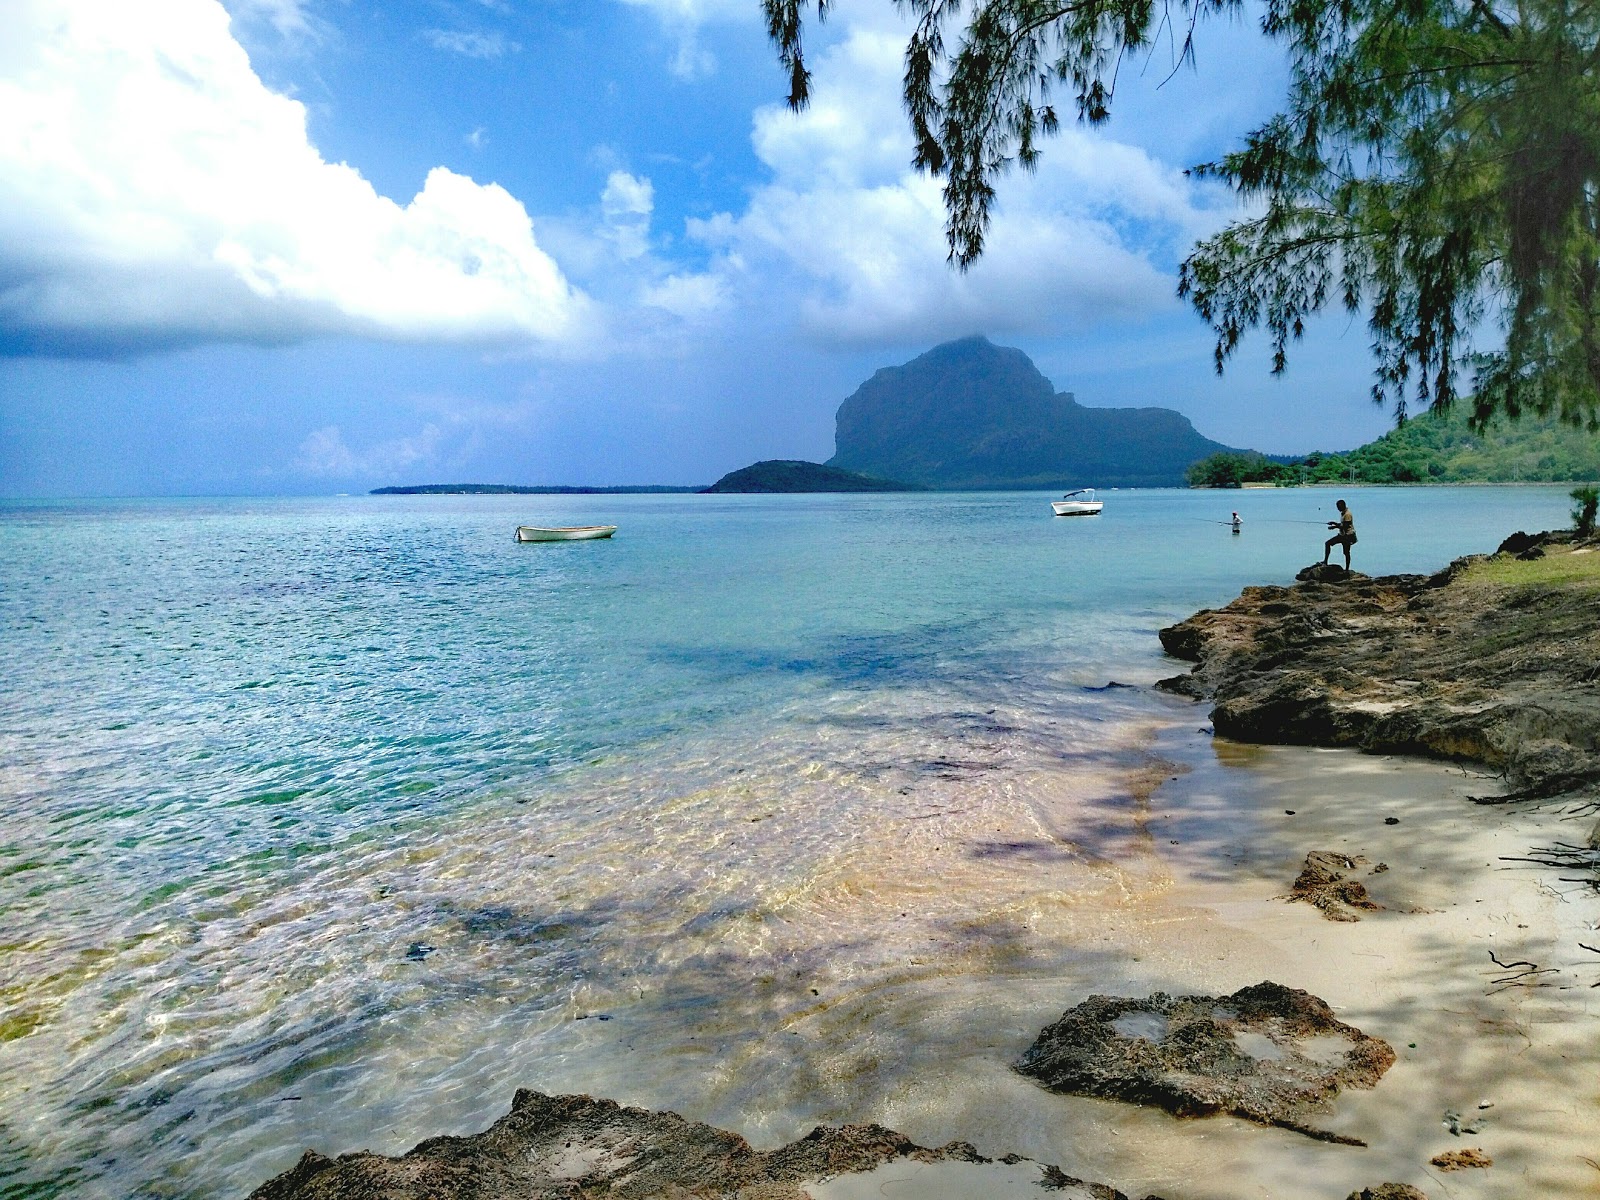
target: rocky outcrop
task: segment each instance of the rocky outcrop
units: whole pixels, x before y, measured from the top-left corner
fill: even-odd
[[[1223,610],[1205,610],[1159,633],[1168,654],[1197,663],[1192,673],[1161,681],[1164,689],[1214,701],[1212,720],[1216,734],[1249,742],[1353,747],[1372,752],[1416,754],[1481,763],[1505,773],[1513,797],[1552,795],[1600,784],[1600,568],[1600,559],[1567,558],[1596,552],[1595,544],[1575,545],[1567,534],[1522,535],[1509,540],[1499,555],[1463,558],[1436,575],[1365,576],[1319,565],[1301,573],[1304,581],[1294,587],[1250,587]],[[1520,574],[1497,568],[1536,549],[1544,558]],[[1573,566],[1570,571],[1548,570],[1559,559]]]
[[[398,1158],[360,1152],[333,1158],[308,1150],[294,1168],[257,1189],[249,1200],[591,1200],[643,1200],[668,1196],[710,1200],[808,1200],[805,1184],[870,1171],[903,1158],[930,1165],[949,1162],[991,1164],[966,1143],[955,1142],[937,1150],[919,1146],[900,1134],[878,1125],[819,1127],[800,1140],[770,1152],[758,1152],[740,1136],[666,1112],[652,1112],[586,1096],[553,1096],[519,1089],[509,1114],[480,1135],[430,1138]],[[1088,1200],[1128,1200],[1113,1188],[1076,1179],[1053,1166],[1037,1164],[1039,1187]],[[1029,1160],[1013,1157],[1001,1161],[1013,1167]]]
[[[1143,999],[1093,995],[1044,1030],[1015,1067],[1053,1091],[1159,1106],[1181,1117],[1227,1113],[1328,1141],[1359,1145],[1364,1143],[1314,1127],[1307,1120],[1325,1109],[1343,1087],[1372,1088],[1396,1058],[1387,1044],[1337,1020],[1326,1003],[1306,992],[1266,981],[1222,997],[1152,995]]]

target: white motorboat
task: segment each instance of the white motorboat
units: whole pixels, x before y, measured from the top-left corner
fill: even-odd
[[[516,542],[550,542],[610,538],[616,531],[617,525],[598,525],[596,526],[564,527],[546,527],[518,526],[516,532]]]
[[[1071,491],[1065,494],[1061,500],[1051,502],[1055,516],[1096,515],[1102,511],[1104,504],[1095,498],[1095,490],[1091,488]]]

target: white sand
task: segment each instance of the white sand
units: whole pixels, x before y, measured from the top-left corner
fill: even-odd
[[[1320,995],[1346,1021],[1391,1043],[1399,1059],[1375,1090],[1343,1095],[1326,1127],[1367,1140],[1369,1149],[1327,1145],[1231,1119],[1187,1121],[1077,1098],[1040,1096],[1032,1102],[1053,1115],[1018,1130],[1012,1150],[1061,1164],[1068,1173],[1109,1182],[1134,1196],[1157,1192],[1174,1200],[1343,1197],[1364,1184],[1408,1182],[1433,1197],[1591,1197],[1600,1195],[1600,1004],[1600,955],[1580,949],[1579,941],[1599,946],[1600,898],[1586,885],[1558,881],[1563,871],[1499,861],[1556,840],[1581,841],[1593,819],[1579,820],[1576,805],[1483,807],[1466,797],[1495,791],[1494,782],[1443,766],[1345,752],[1219,745],[1197,753],[1192,739],[1178,739],[1164,750],[1193,769],[1154,795],[1148,825],[1156,851],[1172,868],[1173,888],[1125,910],[1116,935],[1154,986],[1219,994],[1267,978]],[[1335,850],[1390,869],[1361,877],[1384,910],[1355,923],[1335,923],[1311,906],[1281,899],[1312,849]],[[1477,1146],[1495,1160],[1493,1168],[1445,1173],[1427,1164],[1434,1154]],[[1551,971],[1500,989],[1491,950],[1504,962],[1527,960]],[[1451,1135],[1445,1113],[1483,1125],[1477,1134]]]

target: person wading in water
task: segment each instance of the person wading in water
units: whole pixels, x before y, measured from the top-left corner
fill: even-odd
[[[1340,499],[1335,504],[1340,513],[1340,520],[1327,522],[1329,528],[1338,531],[1325,542],[1323,565],[1327,565],[1332,548],[1339,544],[1343,549],[1346,571],[1350,571],[1351,563],[1350,547],[1357,542],[1352,513],[1344,500]]]

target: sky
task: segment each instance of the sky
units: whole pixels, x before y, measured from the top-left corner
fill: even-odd
[[[829,458],[837,405],[870,375],[951,338],[979,334],[1026,351],[1054,385],[1086,404],[1175,407],[1212,439],[1276,453],[1349,448],[1382,433],[1391,419],[1368,399],[1372,368],[1364,325],[1340,310],[1314,323],[1284,377],[1270,377],[1267,339],[1253,336],[1219,380],[1206,325],[1175,297],[1176,267],[1195,241],[1240,215],[1233,195],[1182,170],[1224,152],[1282,100],[1285,64],[1247,17],[1203,26],[1193,68],[1173,70],[1171,45],[1122,70],[1110,124],[1091,130],[1065,122],[1035,170],[1004,177],[985,257],[965,275],[947,265],[939,184],[915,172],[898,88],[907,27],[893,0],[842,0],[808,40],[814,103],[794,114],[755,0],[8,0],[0,9],[0,455],[0,496],[329,494],[424,482],[701,485],[760,458]]]

